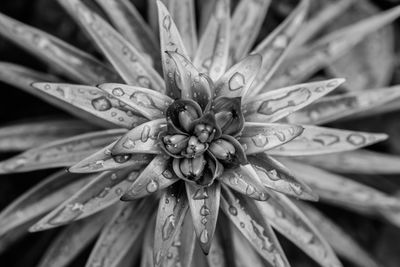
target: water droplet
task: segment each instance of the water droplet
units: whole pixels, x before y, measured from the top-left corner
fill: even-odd
[[[162,228],[162,236],[163,240],[167,240],[167,239],[171,238],[172,235],[175,229],[175,216],[174,214],[170,214],[165,220],[165,221]]]
[[[135,141],[129,138],[128,139],[127,138],[123,144],[123,147],[127,149],[133,149],[135,146]]]
[[[73,204],[69,204],[67,205],[58,212],[51,218],[48,221],[49,224],[56,226],[67,223],[72,221],[76,218],[80,216],[81,213],[82,215],[83,209],[83,205],[80,203],[75,203]]]
[[[257,135],[251,138],[255,146],[259,147],[263,147],[267,145],[268,143],[269,142],[267,137],[261,134],[257,134]]]
[[[316,136],[312,139],[313,141],[319,143],[324,146],[329,146],[339,142],[340,140],[341,139],[337,136],[332,134],[326,134],[322,133]]]
[[[113,156],[114,161],[118,163],[123,163],[127,161],[131,158],[131,155],[129,154],[119,154],[121,155],[117,155]]]
[[[296,183],[290,183],[290,187],[294,193],[298,194],[296,195],[301,195],[303,191],[303,190],[300,184]]]
[[[110,177],[111,180],[116,180],[118,177],[116,173],[112,173]]]
[[[104,198],[109,193],[110,189],[110,187],[106,187],[96,196],[99,198]]]
[[[120,97],[124,95],[125,93],[122,88],[116,87],[118,88],[114,88],[112,91],[112,94],[115,96]]]
[[[157,181],[153,180],[152,180],[147,184],[146,189],[149,193],[153,193],[157,191],[159,187],[159,185]]]
[[[147,141],[149,138],[149,136],[151,128],[147,125],[146,124],[143,128],[141,135],[141,140],[143,143],[147,142]]]
[[[123,194],[123,190],[122,189],[118,187],[118,188],[115,189],[115,193],[117,196],[121,196]]]
[[[255,188],[253,186],[249,185],[247,185],[246,189],[246,193],[247,195],[251,195],[255,192]]]
[[[286,139],[285,134],[281,131],[276,132],[274,135],[280,140],[278,141],[284,142]]]
[[[210,211],[206,205],[203,205],[200,210],[200,214],[203,216],[206,216],[210,214]]]
[[[273,46],[277,48],[285,48],[288,44],[289,40],[287,36],[285,35],[280,35],[276,37],[273,43]]]
[[[195,193],[193,196],[193,199],[196,200],[206,199],[210,196],[208,196],[207,188],[202,187],[204,188],[199,188]]]
[[[229,80],[228,84],[229,88],[229,90],[234,91],[238,90],[243,88],[245,84],[245,79],[244,75],[238,72],[232,75],[232,76]]]
[[[169,170],[167,169],[163,171],[162,174],[166,179],[172,179],[173,177],[173,173]]]
[[[272,169],[268,171],[268,176],[271,180],[276,181],[281,179],[280,177],[275,169]]]
[[[208,243],[209,239],[209,236],[208,231],[209,230],[205,229],[201,232],[200,237],[200,242],[205,243],[203,244]]]
[[[144,76],[139,76],[137,79],[137,83],[138,81],[139,85],[145,88],[147,88],[151,89],[151,83],[148,77]]]
[[[163,28],[167,31],[169,32],[170,31],[171,23],[171,17],[168,15],[164,17],[163,22]]]
[[[242,222],[240,222],[240,226],[241,228],[245,228],[245,224]]]
[[[92,105],[96,110],[101,111],[106,111],[112,108],[112,104],[111,103],[105,96],[101,96],[101,97],[96,98],[91,101]]]
[[[206,225],[208,221],[206,217],[204,217],[201,219],[201,223],[204,225]]]
[[[351,144],[355,146],[359,146],[364,144],[366,142],[366,138],[363,135],[355,133],[352,133],[347,137],[347,141]]]
[[[142,92],[134,92],[130,97],[130,99],[133,103],[143,107],[149,107],[153,106],[153,102],[148,95]]]
[[[228,210],[230,214],[234,215],[235,217],[238,213],[237,209],[234,207],[234,206],[230,206]]]

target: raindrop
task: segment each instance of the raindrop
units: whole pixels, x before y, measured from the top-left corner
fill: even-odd
[[[112,91],[112,94],[115,96],[120,97],[124,95],[125,93],[122,88],[116,87],[118,88],[114,88]]]
[[[135,146],[135,141],[129,138],[123,143],[123,147],[127,149],[133,149]]]
[[[203,244],[208,243],[209,239],[209,236],[208,231],[209,230],[205,229],[201,232],[200,237],[200,242],[205,243]]]
[[[164,17],[163,22],[163,26],[165,30],[169,32],[170,31],[171,23],[171,17],[168,15]]]
[[[91,101],[92,105],[96,110],[100,111],[104,111],[108,110],[112,108],[111,102],[104,96],[102,96],[97,98],[96,98]]]
[[[281,131],[279,131],[275,133],[275,136],[282,142],[284,142],[286,139],[285,134]]]
[[[193,196],[194,201],[195,200],[199,200],[206,199],[210,196],[208,196],[207,188],[199,188],[195,193]]]
[[[110,187],[106,187],[96,196],[99,198],[104,198],[109,193],[110,189]]]
[[[268,138],[265,136],[261,134],[257,134],[256,136],[252,137],[252,140],[255,146],[259,147],[263,147],[267,145],[268,143]]]
[[[275,169],[272,169],[268,171],[268,176],[271,180],[275,181],[280,180],[280,177]]]
[[[245,228],[245,224],[242,222],[240,222],[240,226],[241,228]]]
[[[362,135],[361,134],[357,134],[353,133],[354,134],[350,134],[347,138],[347,141],[351,144],[355,146],[359,146],[364,144],[366,142],[366,138]]]
[[[148,77],[144,76],[139,76],[137,79],[137,83],[138,81],[139,85],[145,88],[150,88],[151,90],[151,83]]]
[[[115,193],[117,196],[121,196],[123,192],[123,190],[122,189],[118,187],[118,188],[115,189]]]
[[[123,163],[127,161],[131,158],[131,155],[129,154],[119,154],[121,155],[117,155],[113,156],[114,161],[118,163]]]
[[[80,203],[75,203],[73,204],[69,204],[56,213],[53,217],[48,220],[48,223],[54,226],[56,226],[67,223],[72,221],[76,218],[80,216],[81,213],[82,215],[83,209],[83,205]]]
[[[204,225],[206,225],[208,221],[206,217],[205,217],[201,219],[201,223]]]
[[[290,187],[294,193],[298,194],[296,195],[301,195],[303,191],[303,190],[300,184],[296,183],[290,183]]]
[[[142,92],[135,92],[130,96],[130,100],[134,103],[140,106],[145,107],[151,107],[153,103],[151,99],[150,99],[148,95]]]
[[[234,206],[230,206],[228,210],[230,214],[234,215],[235,217],[238,213],[237,209],[234,207]]]
[[[229,90],[234,91],[236,91],[243,88],[245,84],[245,79],[244,75],[238,72],[234,73],[236,74],[231,75],[233,76],[229,79],[228,86],[229,84]]]
[[[246,193],[247,195],[251,195],[255,192],[255,188],[253,186],[249,185],[247,185],[246,189]]]
[[[171,238],[172,235],[175,229],[175,216],[173,213],[166,218],[162,228],[162,236],[163,240],[167,240],[167,239]]]
[[[166,179],[172,179],[173,177],[173,175],[171,171],[167,169],[163,171],[162,174]]]
[[[287,36],[285,35],[280,35],[276,37],[273,43],[273,46],[277,48],[285,48],[288,44],[289,40]]]
[[[203,216],[206,216],[210,214],[210,211],[206,205],[203,205],[200,210],[200,214]]]
[[[159,187],[159,185],[157,181],[152,180],[147,184],[146,189],[149,193],[153,193],[157,191]]]
[[[151,128],[147,125],[145,127],[144,125],[141,135],[141,141],[144,143],[148,141],[146,140],[148,140]]]

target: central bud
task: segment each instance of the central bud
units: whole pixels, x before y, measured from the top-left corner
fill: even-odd
[[[233,127],[231,124],[233,120],[216,120],[226,113],[226,110],[215,110],[208,106],[202,110],[198,103],[191,100],[175,100],[166,111],[167,129],[160,134],[161,148],[171,157],[173,171],[179,178],[202,185],[210,185],[216,177],[220,175],[225,167],[229,167],[245,160],[244,152],[236,139],[231,136]],[[229,130],[229,134],[224,134],[220,126]]]

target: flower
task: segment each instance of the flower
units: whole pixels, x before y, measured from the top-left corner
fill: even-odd
[[[31,231],[39,231],[75,222],[54,242],[56,248],[73,243],[73,237],[81,236],[87,244],[97,233],[101,233],[88,261],[89,266],[116,266],[141,252],[143,265],[165,266],[178,263],[188,267],[193,257],[202,257],[194,253],[195,238],[211,265],[226,261],[234,250],[236,263],[248,266],[264,261],[274,266],[290,266],[272,227],[280,232],[322,266],[342,266],[332,248],[308,218],[315,216],[327,223],[326,218],[306,205],[295,202],[285,195],[305,200],[317,200],[316,190],[324,201],[363,207],[370,200],[376,208],[399,208],[398,200],[374,189],[307,164],[307,159],[293,160],[286,157],[311,156],[350,151],[384,140],[387,135],[334,129],[312,125],[355,114],[366,107],[361,105],[362,99],[371,99],[367,107],[389,102],[400,95],[398,88],[389,89],[374,102],[374,95],[357,94],[354,98],[358,105],[342,107],[349,95],[332,98],[326,95],[342,84],[344,79],[333,79],[287,86],[291,83],[307,79],[314,71],[360,42],[367,34],[386,25],[399,16],[399,7],[323,38],[306,50],[290,51],[296,44],[295,34],[300,30],[308,9],[309,1],[303,0],[288,18],[272,34],[250,51],[256,36],[246,28],[246,20],[260,24],[268,6],[267,1],[250,1],[255,17],[246,17],[247,1],[241,1],[231,20],[229,0],[218,0],[198,43],[194,28],[193,2],[170,1],[169,8],[157,1],[161,52],[154,51],[157,45],[151,32],[132,5],[127,2],[99,1],[119,32],[78,0],[59,1],[92,38],[115,69],[49,35],[1,15],[0,32],[21,46],[63,70],[66,77],[78,83],[61,83],[58,78],[46,76],[12,65],[6,65],[0,70],[19,79],[13,82],[79,116],[108,128],[110,124],[118,129],[91,132],[50,143],[27,151],[0,164],[3,174],[54,167],[68,166],[71,173],[58,173],[43,182],[0,213],[2,234],[29,225]],[[71,260],[84,245],[79,244],[67,258]],[[368,254],[356,259],[343,252],[355,262],[369,260]],[[53,261],[56,253],[50,251],[43,261]],[[31,226],[34,219],[48,212],[45,216]],[[368,152],[360,158],[369,161]],[[252,256],[255,250],[263,259]],[[249,240],[252,250],[244,246]],[[290,57],[280,67],[285,56]],[[164,73],[164,81],[158,72]],[[340,236],[348,242],[348,236]]]

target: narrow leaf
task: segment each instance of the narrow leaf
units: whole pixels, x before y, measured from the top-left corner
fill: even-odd
[[[268,151],[269,154],[283,156],[295,156],[316,155],[353,150],[370,145],[387,139],[387,134],[379,134],[333,129],[315,126],[303,126],[304,130],[300,136],[285,144],[275,149]]]
[[[189,183],[185,183],[189,205],[191,213],[193,219],[193,223],[198,240],[201,247],[204,253],[208,255],[214,234],[219,210],[220,200],[220,191],[221,187],[218,182],[214,182],[210,187],[204,187],[198,186],[194,184]]]
[[[208,74],[214,82],[224,73],[228,64],[229,54],[230,28],[230,1],[224,0],[218,0],[215,5],[215,9],[209,20],[207,27],[202,35],[193,63],[200,70],[198,71]]]
[[[138,173],[130,171],[132,169],[126,169],[124,170],[111,172],[104,172],[96,176],[91,182],[75,191],[73,195],[44,217],[31,228],[30,231],[39,231],[61,226],[86,217],[103,210],[118,202],[120,197],[136,177]]]
[[[246,121],[261,122],[274,122],[285,117],[294,112],[308,106],[313,102],[334,90],[344,82],[344,79],[334,79],[325,81],[300,84],[267,92],[250,98],[245,100],[245,104],[243,104],[243,108]]]
[[[246,154],[253,154],[258,153],[275,148],[275,147],[280,146],[292,140],[301,134],[303,130],[301,126],[285,124],[263,123],[254,123],[246,122],[243,131],[240,137],[239,142],[241,143]]]
[[[251,243],[239,232],[239,229],[233,228],[232,229],[232,237],[234,253],[233,256],[237,267],[244,267],[248,266],[257,267],[265,267],[265,261],[264,263],[256,252],[252,247]]]
[[[0,173],[13,173],[59,167],[66,167],[76,163],[108,144],[127,131],[118,129],[116,130],[110,130],[91,133],[76,136],[57,141],[35,148],[29,150],[7,160],[0,162]]]
[[[216,233],[214,236],[210,249],[209,255],[207,255],[207,260],[209,267],[221,267],[228,266],[226,261],[225,258],[226,257],[225,247],[219,235]]]

